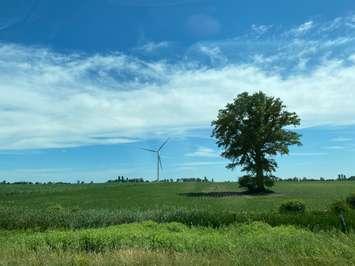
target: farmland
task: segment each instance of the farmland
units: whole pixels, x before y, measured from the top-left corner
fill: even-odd
[[[345,197],[355,190],[355,182],[341,181],[326,181],[322,182],[279,182],[273,189],[275,193],[269,195],[257,196],[208,197],[189,197],[180,194],[191,192],[195,193],[202,192],[224,192],[229,191],[234,192],[241,191],[235,182],[217,183],[197,183],[193,182],[175,183],[99,184],[79,184],[33,185],[0,185],[0,199],[2,207],[38,209],[44,209],[59,205],[65,208],[94,209],[105,209],[114,210],[119,209],[140,210],[169,208],[173,207],[194,208],[194,207],[232,211],[242,210],[246,211],[259,212],[276,210],[282,201],[292,199],[302,199],[310,210],[321,210],[334,201]]]
[[[339,218],[329,210],[331,204],[338,200],[342,200],[355,190],[355,182],[343,181],[327,182],[278,182],[273,189],[275,193],[255,196],[242,194],[236,183],[158,183],[110,184],[0,185],[0,193],[1,263],[5,265],[23,264],[25,260],[30,264],[76,264],[155,264],[162,265],[171,264],[184,265],[203,264],[226,265],[231,264],[250,265],[263,262],[267,264],[346,264],[355,263],[355,236],[353,232],[355,225],[355,213],[350,209],[345,216],[350,232],[344,235],[339,229]],[[281,214],[278,210],[282,203],[290,200],[302,200],[306,206],[305,214]]]

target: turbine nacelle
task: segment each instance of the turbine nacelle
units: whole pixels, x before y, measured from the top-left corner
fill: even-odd
[[[167,143],[169,139],[168,137],[160,146],[157,150],[149,149],[145,148],[141,148],[141,149],[149,152],[156,153],[157,155],[157,181],[159,181],[160,170],[162,170],[163,169],[162,162],[160,154],[160,152],[162,149]]]

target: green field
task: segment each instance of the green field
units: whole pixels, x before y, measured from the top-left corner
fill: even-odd
[[[217,198],[209,197],[188,197],[179,195],[180,193],[201,192],[241,191],[236,183],[144,183],[100,184],[68,185],[0,185],[0,198],[1,206],[14,208],[21,207],[37,209],[47,208],[59,204],[65,208],[96,209],[122,209],[139,210],[179,207],[193,208],[193,207],[223,210],[237,211],[241,210],[259,212],[276,210],[282,201],[292,199],[302,199],[310,210],[321,210],[325,208],[335,200],[342,199],[355,191],[355,182],[348,181],[334,182],[279,182],[273,188],[274,194],[263,196],[237,196]]]
[[[235,193],[241,192],[236,183],[164,183],[56,185],[0,185],[0,238],[1,244],[0,265],[40,264],[77,264],[108,265],[123,264],[194,265],[198,264],[215,265],[253,265],[257,264],[304,265],[340,265],[355,264],[355,211],[349,210],[344,217],[351,232],[343,234],[340,230],[338,217],[330,209],[330,205],[337,200],[342,200],[355,191],[355,182],[343,181],[344,182],[278,182],[273,189],[275,193],[258,196]],[[306,205],[306,212],[302,214],[279,214],[278,207],[287,200],[302,200]],[[232,192],[237,195],[221,197],[224,192]]]

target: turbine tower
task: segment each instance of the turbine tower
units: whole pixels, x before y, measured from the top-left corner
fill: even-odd
[[[169,139],[169,138],[165,140],[157,150],[142,148],[140,149],[144,149],[143,150],[151,152],[156,153],[157,163],[157,181],[159,181],[160,175],[160,169],[161,171],[163,167],[162,166],[161,158],[160,156],[160,152],[164,146],[165,146]]]

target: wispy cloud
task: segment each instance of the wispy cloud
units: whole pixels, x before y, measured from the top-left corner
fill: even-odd
[[[222,56],[228,59],[223,64],[196,64],[186,56],[177,63],[169,63],[162,61],[146,61],[120,53],[88,55],[72,54],[60,54],[44,48],[36,48],[4,43],[0,44],[0,149],[32,149],[69,147],[96,144],[106,144],[131,142],[143,137],[150,137],[167,132],[171,134],[182,134],[191,128],[207,127],[216,116],[218,110],[243,91],[263,90],[267,93],[281,98],[291,111],[296,111],[301,117],[304,126],[355,124],[355,90],[355,62],[347,59],[355,57],[355,47],[353,43],[355,36],[355,30],[345,23],[353,23],[349,18],[321,26],[314,24],[309,32],[302,35],[304,39],[284,33],[278,35],[282,43],[285,34],[292,51],[285,49],[264,50],[268,44],[267,40],[231,40],[226,42],[200,45],[209,56]],[[297,64],[287,58],[293,53],[298,58],[308,59],[301,71],[292,68]],[[328,35],[330,25],[340,32],[347,31],[346,39],[340,40],[340,36]],[[230,54],[241,47],[246,57],[235,58]],[[328,34],[313,35],[322,30]],[[247,52],[245,47],[255,47]],[[331,50],[331,56],[325,56]],[[286,68],[288,75],[283,75]]]
[[[349,142],[353,140],[352,138],[341,137],[338,137],[331,139],[331,141],[336,142]]]
[[[220,168],[220,167],[224,168],[224,166],[228,163],[221,161],[196,161],[192,162],[186,162],[177,164],[175,168],[173,168],[177,171],[193,171],[197,169],[208,167],[216,167]]]
[[[291,153],[290,156],[321,156],[328,155],[328,153],[322,152],[294,152],[296,153]]]
[[[217,161],[198,161],[196,162],[188,162],[179,164],[179,166],[190,167],[199,166],[216,165],[226,165],[226,163],[225,162]]]
[[[295,29],[295,32],[299,34],[303,34],[307,32],[308,31],[313,28],[314,24],[314,22],[312,21],[308,21],[304,23],[299,26]]]
[[[194,152],[188,153],[187,152],[186,156],[191,157],[207,157],[211,158],[213,157],[217,157],[219,156],[217,152],[214,150],[210,148],[204,147],[198,147]]]
[[[338,145],[334,145],[332,146],[328,146],[324,147],[325,149],[334,150],[343,150],[346,148],[343,146]]]
[[[37,181],[42,179],[43,180],[48,181],[48,176],[50,176],[52,181],[63,181],[63,178],[70,182],[76,182],[79,178],[80,180],[91,181],[94,177],[97,181],[98,178],[103,181],[105,181],[118,175],[131,175],[133,170],[132,168],[116,167],[118,168],[92,169],[85,169],[63,168],[25,168],[13,169],[9,170],[3,169],[0,170],[0,176],[5,178],[10,176],[12,180],[23,180],[28,181],[35,180]]]
[[[165,41],[163,42],[157,42],[159,43],[153,42],[148,42],[140,46],[135,48],[135,50],[141,50],[150,53],[150,52],[154,52],[163,48],[168,48],[169,46],[169,42]]]
[[[259,25],[253,24],[251,28],[252,28],[252,30],[258,34],[264,34],[270,30],[273,26],[271,25]]]

